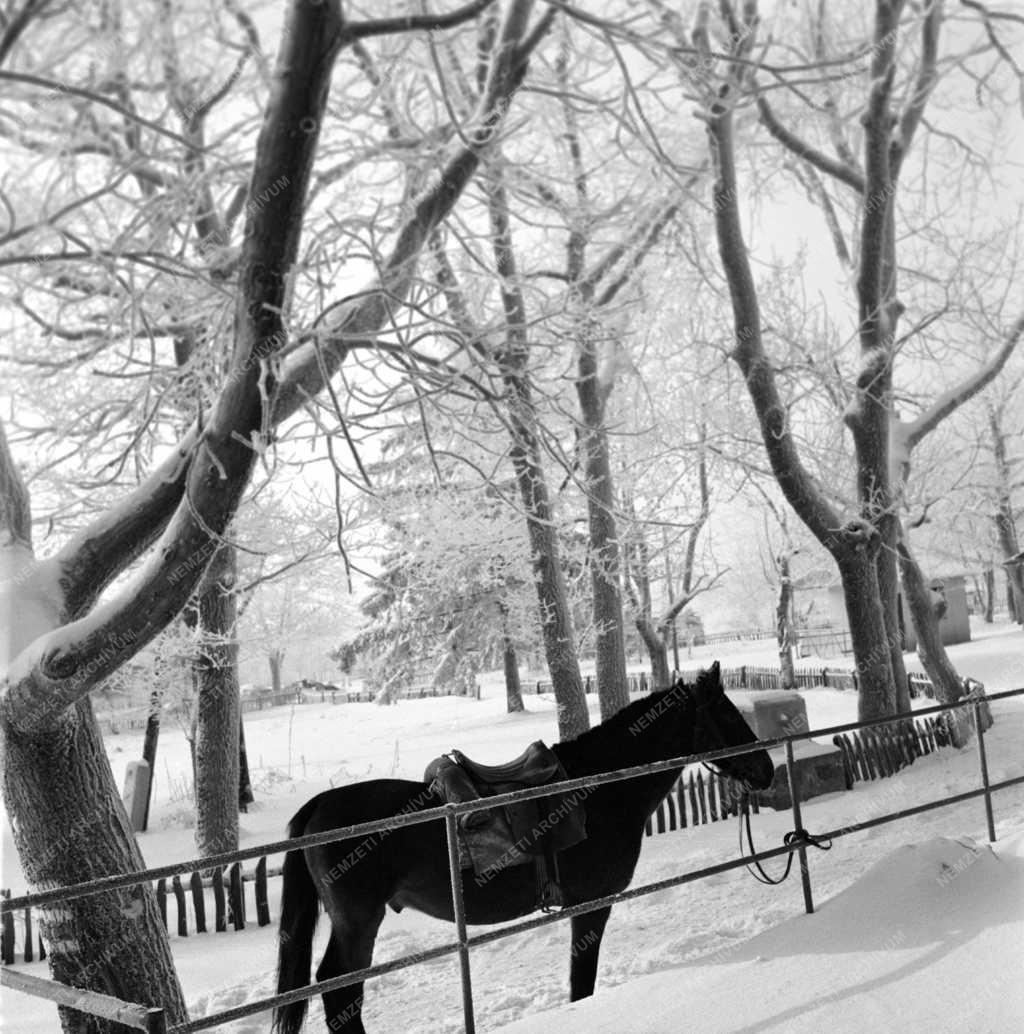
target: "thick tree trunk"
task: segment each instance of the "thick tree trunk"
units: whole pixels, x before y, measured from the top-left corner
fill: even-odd
[[[629,701],[626,667],[622,601],[620,591],[620,561],[607,435],[602,425],[585,430],[585,464],[589,534],[589,558],[596,643],[596,675],[601,717],[604,721],[627,705]]]
[[[602,720],[606,720],[629,703],[625,653],[625,635],[620,585],[620,550],[614,510],[615,504],[608,435],[605,426],[605,405],[610,386],[601,383],[598,376],[596,322],[584,316],[579,327],[576,389],[582,417],[579,444],[582,457],[588,516],[588,538],[592,609],[596,642],[596,679]]]
[[[55,728],[36,738],[5,727],[4,800],[11,817],[15,842],[30,888],[47,888],[143,869],[145,864],[119,796],[88,697],[66,711]],[[183,1022],[188,1016],[151,883],[138,887],[79,899],[37,911],[55,980],[166,1010],[170,1024]],[[61,1009],[64,1031],[80,1034],[111,1034],[124,1028]]]
[[[899,542],[899,558],[903,589],[917,638],[917,654],[934,688],[937,699],[942,703],[953,703],[961,699],[964,694],[963,682],[949,658],[942,641],[931,591],[920,568],[905,542]],[[947,712],[946,719],[955,745],[962,748],[970,738],[969,725],[957,712]]]
[[[560,740],[572,739],[589,728],[589,714],[575,646],[571,612],[560,557],[557,529],[541,458],[536,415],[528,372],[529,347],[525,303],[519,284],[510,226],[508,200],[499,165],[493,164],[486,182],[492,241],[505,318],[505,348],[499,360],[506,390],[511,444],[510,455],[527,522],[545,654],[555,692]]]
[[[997,509],[993,516],[997,538],[1005,562],[1008,584],[1008,607],[1011,619],[1024,625],[1024,564],[1014,559],[1021,553],[1013,506],[1011,466],[1003,427],[1001,410],[994,409],[989,412],[989,419],[996,470]]]
[[[904,637],[902,633],[900,597],[900,570],[897,557],[900,529],[900,522],[895,518],[887,518],[879,523],[882,543],[877,562],[880,598],[882,605],[887,639],[890,649],[890,660],[895,691],[895,711],[901,713],[911,710],[911,701],[904,657]]]
[[[572,739],[589,728],[589,716],[583,682],[575,649],[571,614],[553,515],[543,474],[533,455],[517,440],[512,457],[521,496],[526,511],[532,563],[538,599],[545,656],[554,689],[560,740]]]
[[[88,697],[78,701],[37,733],[19,730],[6,711],[0,718],[3,798],[28,886],[33,889],[54,887],[145,868],[116,785]],[[38,910],[40,932],[46,943],[54,979],[167,1010],[170,1023],[184,1022],[187,1013],[151,884],[71,901],[61,906]],[[29,541],[28,496],[18,481],[18,495],[4,490],[0,537],[0,669],[4,669],[35,638],[61,626],[64,620],[56,563],[34,561]],[[63,1029],[84,1034],[111,1034],[115,1026],[61,1009]],[[17,476],[0,429],[0,478]]]
[[[634,622],[647,651],[651,669],[651,682],[654,689],[666,688],[671,685],[672,676],[669,668],[667,644],[664,637],[650,620],[638,614]]]
[[[217,551],[207,571],[198,601],[198,619],[202,638],[195,664],[198,685],[196,738],[195,745],[197,822],[195,836],[198,852],[205,855],[238,849],[239,734],[240,710],[238,675],[238,645],[235,637],[237,600],[235,589],[237,557],[235,548],[225,543]]]
[[[877,582],[877,568],[873,556],[860,550],[838,561],[858,678],[858,721],[892,715],[895,709],[894,690],[892,679],[891,657]]]

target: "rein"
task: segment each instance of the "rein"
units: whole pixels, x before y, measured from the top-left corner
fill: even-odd
[[[690,700],[695,709],[694,740],[696,744],[700,733],[711,732],[712,742],[724,743],[724,739],[707,702],[690,694]],[[787,846],[813,847],[827,852],[832,846],[831,838],[814,836],[805,829],[799,828],[784,834],[783,843]],[[741,812],[739,826],[739,844],[740,856],[744,854],[743,834],[745,829],[749,855],[757,854],[753,842],[750,814],[750,791],[745,791],[741,798]],[[783,874],[777,878],[771,877],[757,860],[745,867],[760,882],[767,885],[779,885],[789,877],[796,852],[792,850],[788,856]],[[715,768],[706,762],[702,762],[703,767],[714,774],[719,774]]]
[[[784,846],[794,845],[811,846],[823,851],[829,851],[832,847],[831,838],[814,836],[805,829],[799,828],[786,833],[783,839]],[[746,791],[742,796],[739,829],[739,848],[741,857],[744,853],[743,835],[745,827],[749,854],[756,854],[753,842],[750,815],[750,795]],[[796,851],[791,851],[788,856],[784,870],[781,876],[774,878],[766,873],[759,861],[755,860],[752,867],[748,862],[746,869],[760,882],[767,885],[779,885],[789,877]]]

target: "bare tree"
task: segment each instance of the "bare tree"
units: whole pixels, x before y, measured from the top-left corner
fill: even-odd
[[[296,1],[284,33],[275,82],[257,144],[248,196],[264,200],[249,209],[237,270],[231,356],[216,403],[136,489],[84,528],[52,557],[38,562],[33,555],[27,498],[6,444],[0,452],[0,483],[6,485],[2,553],[19,617],[5,641],[6,680],[0,698],[5,753],[4,794],[29,884],[51,886],[144,867],[108,766],[88,699],[91,690],[168,626],[194,592],[222,539],[271,430],[322,388],[355,341],[376,333],[407,291],[417,254],[474,172],[525,72],[526,58],[542,33],[528,29],[531,3],[512,0],[494,38],[482,102],[435,180],[417,195],[373,288],[325,316],[313,341],[292,344],[286,320],[289,284],[304,222],[304,208],[335,59],[345,45],[374,34],[449,26],[474,15],[486,4],[469,4],[449,16],[411,16],[360,23],[346,22],[338,5]],[[71,901],[46,923],[53,976],[130,1000],[163,1006],[173,1024],[187,1017],[152,888],[147,885]],[[149,550],[148,559],[131,581],[98,604],[99,596],[128,565]],[[67,1015],[67,1029],[107,1030],[110,1024],[74,1019]]]

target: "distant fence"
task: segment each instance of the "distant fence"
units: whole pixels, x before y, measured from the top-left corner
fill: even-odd
[[[764,690],[780,690],[785,688],[780,667],[756,665],[743,665],[735,667],[722,667],[721,675],[725,689]],[[856,691],[860,688],[857,672],[846,669],[796,667],[795,672],[796,689],[825,688]],[[927,676],[911,672],[907,677],[910,696],[934,698],[934,688]],[[628,690],[631,694],[646,693],[651,689],[651,681],[646,673],[627,675]],[[673,672],[672,678],[695,682],[700,670],[698,666]],[[553,682],[541,680],[531,684],[530,693],[553,693]],[[585,692],[589,694],[596,692],[596,680],[587,675],[584,681]]]

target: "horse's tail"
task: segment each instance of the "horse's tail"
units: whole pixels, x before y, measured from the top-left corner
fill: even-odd
[[[282,908],[279,931],[278,970],[277,993],[282,993],[310,984],[313,938],[319,914],[320,904],[317,890],[301,850],[286,852],[283,868]],[[274,1009],[273,1031],[277,1034],[298,1034],[304,1020],[308,1002],[303,1000]],[[289,837],[301,836],[318,801],[314,797],[296,813],[288,827]]]

